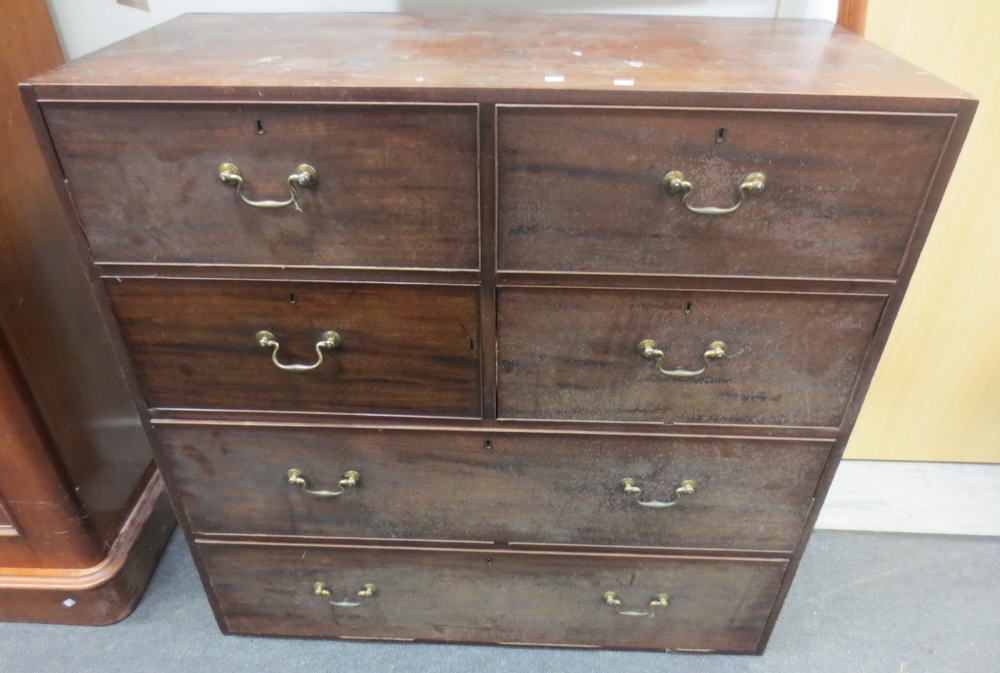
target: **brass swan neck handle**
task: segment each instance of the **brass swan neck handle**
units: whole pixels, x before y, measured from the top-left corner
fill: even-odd
[[[624,478],[618,484],[626,494],[636,496],[635,502],[642,506],[650,508],[669,508],[677,505],[680,501],[681,496],[694,493],[697,485],[694,480],[686,479],[682,481],[674,490],[674,496],[669,500],[664,501],[656,500],[641,500],[642,489],[636,485],[636,480],[632,478]]]
[[[623,610],[618,608],[623,604],[621,600],[617,598],[616,592],[612,591],[605,591],[602,597],[605,603],[615,609],[616,614],[627,616],[653,617],[655,608],[668,607],[669,597],[667,593],[659,593],[648,602],[648,610],[643,611]]]
[[[647,359],[656,359],[656,369],[664,375],[679,378],[689,378],[701,375],[707,370],[711,361],[726,357],[727,344],[722,341],[713,341],[702,355],[704,366],[696,370],[675,369],[671,370],[663,368],[664,351],[658,348],[655,341],[647,339],[639,342],[638,351]]]
[[[342,490],[335,491],[310,489],[306,479],[300,470],[293,468],[288,470],[286,474],[289,484],[299,486],[303,493],[317,497],[336,497],[344,494],[349,489],[356,487],[360,483],[361,476],[357,471],[351,470],[347,471],[342,479],[338,482]]]
[[[727,207],[703,206],[693,206],[689,203],[689,199],[694,189],[693,184],[687,180],[681,171],[670,171],[663,177],[663,185],[670,194],[683,193],[682,203],[690,212],[701,215],[718,216],[733,213],[743,206],[748,195],[760,195],[765,189],[767,181],[765,174],[761,172],[753,172],[745,176],[737,188],[739,199],[735,205]]]
[[[318,175],[316,169],[306,163],[296,167],[294,172],[287,179],[290,190],[290,198],[281,201],[273,200],[252,200],[247,198],[242,191],[244,180],[239,168],[235,164],[227,162],[219,165],[217,169],[218,178],[225,184],[235,187],[237,195],[243,203],[254,207],[267,209],[278,208],[294,205],[296,209],[301,210],[298,206],[297,201],[298,194],[296,185],[304,187],[314,187],[318,182]]]
[[[339,348],[343,342],[339,333],[331,330],[323,333],[319,341],[314,345],[318,358],[316,362],[310,365],[298,364],[284,364],[278,361],[278,352],[281,346],[272,332],[265,330],[260,330],[255,336],[257,343],[263,348],[273,347],[272,356],[272,361],[276,366],[284,371],[297,372],[303,372],[315,369],[322,364],[324,357],[322,350]]]
[[[375,595],[377,590],[375,584],[371,583],[365,583],[360,591],[355,595],[362,600],[355,601],[348,599],[337,601],[332,600],[331,592],[326,584],[322,582],[316,582],[313,586],[313,595],[326,597],[332,606],[351,608],[361,606],[366,598],[370,598]]]

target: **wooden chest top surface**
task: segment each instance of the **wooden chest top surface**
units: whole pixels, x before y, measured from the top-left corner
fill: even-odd
[[[969,95],[851,33],[824,21],[805,21],[602,15],[440,15],[328,14],[187,14],[75,61],[32,80],[42,96],[81,98],[101,87],[204,87],[211,96],[224,96],[242,89],[259,89],[263,100],[268,88],[380,89],[419,90],[438,89],[504,90],[654,92],[744,94],[777,94],[924,99],[965,99]]]

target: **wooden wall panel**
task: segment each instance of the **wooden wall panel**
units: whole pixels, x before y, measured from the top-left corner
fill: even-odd
[[[931,232],[849,446],[846,458],[1000,463],[1000,312],[1000,209],[994,184],[1000,158],[1000,44],[995,35],[1000,22],[1000,5],[993,0],[945,3],[928,0],[869,0],[866,38],[979,97],[982,102]]]

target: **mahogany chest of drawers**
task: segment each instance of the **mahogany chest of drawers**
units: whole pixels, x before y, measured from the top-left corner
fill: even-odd
[[[36,79],[23,92],[79,224],[79,244],[109,299],[107,317],[220,626],[226,633],[757,653],[762,652],[855,419],[975,109],[975,100],[829,23],[599,16],[427,17],[392,15],[193,15],[180,18]]]

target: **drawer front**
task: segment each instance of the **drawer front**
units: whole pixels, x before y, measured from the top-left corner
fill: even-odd
[[[787,564],[784,560],[714,559],[657,556],[456,551],[326,546],[235,545],[201,542],[198,547],[230,633],[317,637],[382,638],[453,642],[524,644],[650,649],[689,649],[748,653],[755,649]],[[666,607],[648,605],[661,594],[667,594]],[[620,606],[608,605],[604,593],[613,591]],[[371,597],[357,596],[366,584],[375,586]],[[331,595],[317,595],[315,587],[318,582]],[[619,614],[623,612],[647,613],[652,609],[652,617]],[[360,603],[355,606],[337,606],[330,603]]]
[[[885,301],[878,296],[692,291],[596,290],[549,288],[503,288],[498,291],[498,414],[504,418],[812,426],[835,427],[839,424]],[[663,357],[646,359],[638,344],[652,340]],[[725,356],[715,359],[704,356],[716,341],[725,343]],[[703,374],[685,377],[671,376],[658,370],[695,372],[704,367]]]
[[[149,407],[453,416],[475,417],[481,414],[479,346],[479,288],[470,286],[398,285],[292,282],[110,279],[106,286]],[[330,348],[318,346],[327,330],[339,335],[339,345]],[[274,364],[311,366],[323,355],[318,367],[307,371],[286,371]],[[266,329],[274,339],[262,347],[258,334]]]
[[[817,441],[580,435],[555,435],[467,432],[181,426],[159,426],[162,467],[170,475],[195,533],[254,534],[328,537],[661,547],[792,552],[809,509],[831,445]],[[349,470],[359,474],[354,487],[338,486]],[[694,483],[694,493],[677,495],[676,489],[686,480]],[[306,485],[289,483],[288,470],[299,470]],[[641,492],[629,495],[621,483],[628,477]],[[344,494],[324,497],[304,493],[303,488]],[[647,506],[651,503],[674,503],[668,507]]]
[[[625,273],[894,279],[954,117],[947,115],[847,114],[752,111],[502,107],[498,115],[499,261],[501,269]],[[684,190],[672,195],[663,185],[665,174],[678,170],[692,186],[687,202],[694,207],[728,208],[739,203],[738,187],[749,173],[762,172],[766,179],[764,192],[746,197],[744,205],[730,214],[716,216],[689,212],[682,201]]]
[[[43,110],[96,262],[312,265],[361,267],[478,268],[478,163],[477,110],[475,106],[68,104],[48,103]],[[317,172],[317,185],[297,188],[297,207],[259,208],[241,202],[234,187],[219,180],[218,167],[224,162],[235,164],[244,180],[242,192],[250,201],[289,199],[289,177],[301,163],[311,165]]]

